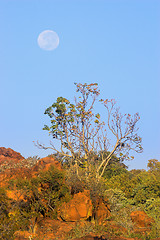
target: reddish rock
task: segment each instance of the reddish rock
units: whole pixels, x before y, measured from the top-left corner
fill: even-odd
[[[33,234],[27,231],[16,231],[14,234],[14,240],[25,240],[32,239],[38,235],[34,234]]]
[[[17,168],[13,169],[8,169],[0,173],[0,187],[2,187],[6,186],[11,179],[22,178],[24,179],[27,178],[31,177],[31,173],[29,169],[23,168]]]
[[[103,199],[98,199],[97,201],[94,216],[95,214],[95,218],[97,221],[99,225],[100,223],[100,225],[111,215],[110,210],[110,209],[109,205],[105,204],[104,203],[102,200]]]
[[[65,237],[67,233],[71,231],[75,226],[75,222],[71,223],[63,222],[58,220],[54,220],[49,218],[46,218],[44,219],[38,223],[38,227],[37,228],[36,233],[39,237],[39,239],[49,240],[54,239],[58,239],[63,240],[67,239]]]
[[[49,157],[43,158],[34,162],[28,160],[21,156],[21,154],[16,152],[12,149],[0,148],[0,186],[2,187],[9,183],[7,182],[12,179],[21,178],[25,179],[26,178],[30,178],[38,175],[40,171],[47,171],[51,166],[55,166],[57,169],[62,170],[61,165],[61,164],[52,157]]]
[[[24,196],[20,190],[6,190],[7,197],[16,201],[24,200]]]
[[[12,166],[20,161],[24,159],[21,154],[9,148],[1,147],[0,148],[0,166],[1,170],[3,168],[7,168],[9,165],[9,167]]]
[[[13,158],[18,160],[23,159],[24,159],[21,154],[15,151],[10,148],[0,147],[0,158],[3,156],[9,158]]]
[[[105,222],[104,226],[109,229],[112,229],[115,234],[122,236],[127,234],[128,233],[127,229],[119,224],[118,224],[114,221],[108,221],[106,222]]]
[[[85,220],[92,216],[92,202],[90,198],[90,192],[86,190],[84,192],[80,192],[74,195],[73,199],[72,199],[67,203],[63,203],[63,204],[59,210],[59,216],[62,220],[67,221],[72,221],[70,222],[78,221],[83,219]]]
[[[19,153],[9,148],[0,147],[0,186],[4,186],[10,179],[18,177],[22,177],[20,176],[23,175],[23,163],[25,160],[23,156]]]
[[[61,164],[52,157],[47,157],[40,159],[35,165],[32,170],[33,172],[37,172],[42,171],[40,170],[47,171],[51,166],[55,166],[58,170],[62,170],[61,165]]]
[[[132,212],[130,216],[131,216],[132,221],[135,225],[136,228],[147,228],[145,229],[149,228],[150,229],[153,222],[154,224],[154,220],[147,215],[144,211],[135,211],[133,212]]]

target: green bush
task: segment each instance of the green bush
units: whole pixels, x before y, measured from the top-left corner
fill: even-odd
[[[146,213],[151,217],[153,218],[155,222],[152,227],[152,230],[151,235],[154,239],[155,238],[160,236],[160,199],[159,197],[157,198],[151,198],[146,201],[144,205],[143,203],[143,208]]]
[[[17,179],[16,183],[16,187],[22,191],[25,200],[20,202],[19,205],[20,210],[25,217],[26,218],[37,218],[41,215],[56,218],[56,211],[59,204],[64,201],[67,201],[70,197],[68,188],[64,181],[64,176],[63,172],[51,166],[49,170],[44,172],[44,171],[40,173],[38,177],[36,177],[26,180],[28,179]]]
[[[160,182],[154,174],[150,172],[141,172],[140,174],[133,178],[133,179],[135,183],[132,191],[131,196],[133,198],[134,202],[135,205],[142,204],[144,204],[147,200],[151,198],[155,198],[160,197]]]
[[[130,204],[130,200],[126,198],[124,192],[118,189],[110,189],[106,191],[107,198],[108,197],[111,210],[111,220],[115,221],[117,224],[125,228],[130,232],[133,228],[133,224],[131,219],[130,216],[131,212],[135,210],[135,207]]]
[[[106,188],[109,189],[118,189],[122,191],[125,195],[125,197],[129,198],[131,195],[133,187],[134,189],[135,183],[131,181],[133,176],[132,175],[131,173],[127,171],[127,172],[119,174],[119,175],[111,177],[112,178],[108,179],[105,180],[106,184]]]
[[[38,179],[40,186],[42,197],[43,198],[44,198],[47,203],[48,207],[48,211],[52,211],[56,210],[56,209],[61,202],[68,201],[70,198],[70,192],[68,187],[65,183],[65,177],[63,172],[51,166],[49,170],[45,172],[41,172],[38,178]]]
[[[0,225],[1,239],[12,239],[14,232],[18,230],[28,230],[34,233],[36,223],[40,217],[47,217],[56,218],[57,214],[57,208],[61,203],[70,199],[69,189],[65,183],[65,177],[63,172],[57,169],[52,166],[46,171],[40,172],[37,177],[33,177],[29,179],[24,179],[20,178],[12,181],[11,186],[12,190],[16,189],[20,192],[22,197],[20,200],[16,201],[8,199],[4,189],[0,189],[0,212],[1,216]]]
[[[6,194],[6,192],[4,188],[0,188],[0,239],[8,240],[12,240],[13,239],[13,235],[15,231],[19,228],[19,222],[16,215],[14,211],[15,209],[15,203],[8,198]]]

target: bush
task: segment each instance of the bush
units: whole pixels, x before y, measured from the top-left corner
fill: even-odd
[[[40,184],[40,191],[42,195],[42,198],[44,198],[48,206],[48,210],[49,212],[56,211],[56,209],[61,202],[67,201],[70,199],[70,195],[68,186],[65,183],[65,177],[63,172],[51,166],[49,170],[45,172],[41,172],[39,177],[38,180]]]
[[[154,239],[155,238],[160,236],[160,198],[151,198],[147,200],[145,204],[143,204],[143,208],[146,213],[155,220],[155,224],[153,224],[152,229],[151,235]]]
[[[8,239],[12,240],[13,239],[13,235],[14,233],[18,228],[19,223],[14,211],[14,206],[15,206],[13,201],[12,201],[7,197],[6,192],[4,188],[0,188],[0,239]]]
[[[16,185],[18,189],[19,189],[23,192],[24,200],[19,203],[19,208],[23,215],[27,218],[37,218],[41,215],[56,218],[57,212],[57,208],[60,203],[68,200],[70,196],[69,194],[69,190],[64,181],[64,174],[59,170],[51,166],[49,170],[44,172],[41,172],[38,177],[35,177],[27,180],[19,179],[16,181]]]
[[[151,198],[155,198],[160,197],[160,185],[159,181],[156,176],[152,173],[148,172],[142,172],[132,179],[132,183],[133,181],[135,182],[134,185],[131,195],[132,199],[133,198],[135,206],[136,205],[141,204],[145,204],[146,201]]]
[[[63,172],[51,166],[50,169],[44,172],[40,172],[39,176],[28,179],[17,179],[12,181],[12,190],[17,189],[21,193],[21,197],[18,201],[10,200],[6,197],[5,190],[0,190],[0,209],[1,219],[0,223],[1,237],[3,233],[3,239],[12,239],[14,232],[18,230],[28,230],[34,232],[36,224],[39,218],[43,217],[47,217],[56,218],[57,214],[57,209],[61,202],[68,201],[70,198],[69,189],[65,183],[65,177]],[[5,234],[9,234],[9,237]]]
[[[131,198],[132,189],[133,189],[135,185],[134,182],[131,181],[133,177],[131,173],[127,171],[128,172],[122,173],[109,179],[106,179],[106,188],[109,189],[118,189],[122,191],[125,195],[125,197],[129,198],[130,196]]]
[[[130,231],[133,229],[133,225],[132,221],[130,217],[131,212],[135,210],[135,207],[130,204],[130,200],[126,198],[124,193],[121,190],[117,189],[110,189],[106,191],[106,194],[109,200],[111,211],[111,220],[115,221],[116,223],[125,228],[129,231]]]

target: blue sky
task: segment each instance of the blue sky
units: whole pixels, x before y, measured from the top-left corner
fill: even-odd
[[[0,0],[0,67],[1,71],[0,86],[0,107],[1,111],[0,126],[0,146],[14,149],[19,152],[25,157],[37,155],[45,156],[50,153],[36,148],[32,142],[37,140],[48,145],[50,139],[47,133],[42,130],[44,124],[48,123],[48,118],[44,114],[45,109],[53,103],[58,96],[63,96],[71,100],[75,94],[74,82],[88,83],[97,82],[101,90],[102,98],[115,98],[124,113],[132,113],[139,112],[141,119],[139,125],[139,132],[143,139],[144,153],[135,155],[135,160],[127,164],[132,168],[145,168],[149,159],[155,158],[160,160],[160,70],[160,0],[154,0],[34,0]],[[55,31],[59,36],[60,42],[58,48],[53,51],[45,51],[39,48],[37,42],[38,34],[47,29]]]

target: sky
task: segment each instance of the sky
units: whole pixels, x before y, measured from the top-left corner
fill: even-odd
[[[44,124],[48,123],[48,118],[44,113],[45,109],[51,105],[60,95],[72,101],[75,94],[75,87],[74,82],[81,83],[98,83],[102,99],[115,98],[123,113],[134,113],[139,112],[141,118],[139,124],[139,133],[142,138],[144,151],[140,154],[134,154],[135,160],[126,163],[130,169],[146,169],[148,160],[153,158],[160,160],[160,61],[160,0],[155,0],[0,0],[0,111],[0,146],[12,149],[21,153],[25,158],[36,155],[43,157],[53,152],[38,149],[32,141],[38,141],[47,145],[51,139],[46,131],[42,130]],[[59,46],[52,51],[45,51],[38,46],[37,39],[40,33],[45,30],[53,30],[59,35]]]

